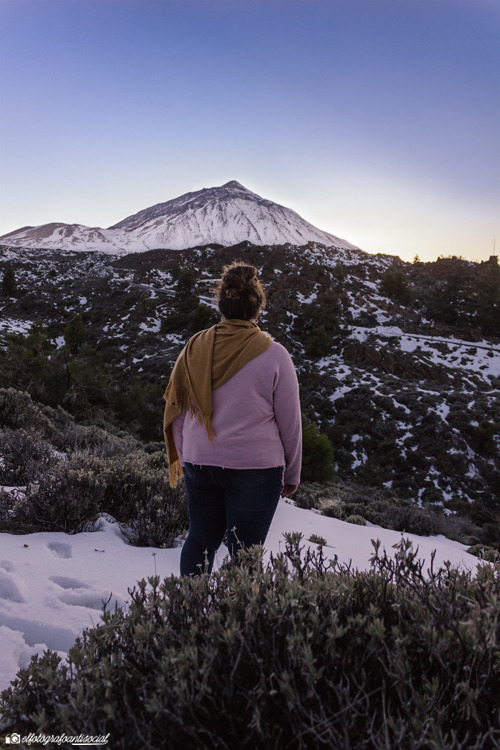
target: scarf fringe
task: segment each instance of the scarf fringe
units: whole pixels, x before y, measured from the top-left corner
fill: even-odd
[[[192,397],[192,393],[188,391],[185,387],[179,386],[175,393],[175,403],[181,412],[187,412],[202,425],[204,426],[209,441],[212,442],[216,434],[212,424],[212,415],[208,414],[204,415],[196,402]]]
[[[175,488],[180,478],[184,477],[184,473],[179,458],[169,465],[169,479],[170,487]]]

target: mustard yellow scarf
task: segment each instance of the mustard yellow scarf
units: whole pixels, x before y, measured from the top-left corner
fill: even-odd
[[[212,391],[225,383],[242,367],[251,360],[267,350],[272,342],[271,337],[266,334],[253,322],[233,319],[223,321],[208,329],[203,330],[191,337],[179,356],[172,371],[169,382],[163,397],[166,402],[163,429],[169,465],[170,485],[174,488],[183,473],[173,436],[172,423],[184,411],[189,412],[205,427],[209,441],[213,440],[214,434],[212,424]]]

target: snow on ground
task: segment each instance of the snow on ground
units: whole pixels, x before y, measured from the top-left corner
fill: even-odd
[[[163,549],[134,547],[127,544],[117,524],[103,517],[100,530],[72,535],[56,532],[47,532],[25,535],[0,534],[0,689],[5,689],[21,667],[26,667],[32,654],[41,653],[49,647],[64,656],[82,629],[98,624],[104,601],[109,608],[126,606],[130,590],[138,580],[157,574],[162,578],[178,573],[181,548]],[[367,569],[373,549],[371,539],[378,539],[388,551],[401,540],[401,533],[372,526],[358,526],[302,509],[282,500],[279,505],[265,545],[268,555],[284,549],[284,532],[302,531],[305,545],[312,533],[321,536],[327,540],[326,556],[345,562],[351,561],[355,569]],[[419,555],[429,564],[432,551],[436,549],[436,565],[446,562],[474,571],[479,559],[467,554],[465,546],[441,536],[420,537],[405,534],[419,549]],[[224,560],[224,547],[216,556],[216,567]]]
[[[470,371],[480,375],[494,377],[500,376],[500,348],[486,341],[472,342],[458,339],[403,332],[399,326],[379,326],[374,327],[350,326],[350,332],[352,337],[363,343],[370,335],[376,335],[383,338],[398,338],[401,351],[412,353],[416,352],[433,363],[444,367]]]
[[[140,329],[147,332],[159,332],[161,325],[161,319],[156,319],[151,321],[143,322],[140,325]]]
[[[28,320],[21,320],[10,318],[12,319],[8,319],[0,320],[0,331],[3,333],[19,333],[26,334],[32,326],[32,321]]]

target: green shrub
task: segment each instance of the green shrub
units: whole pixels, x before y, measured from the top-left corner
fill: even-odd
[[[296,506],[304,509],[319,508],[323,494],[325,490],[325,486],[320,483],[314,482],[302,482],[293,496],[293,501]]]
[[[9,264],[4,268],[1,285],[2,292],[5,297],[15,297],[17,294],[17,284],[15,274],[13,269]]]
[[[142,580],[132,592],[129,611],[105,612],[99,626],[85,632],[70,651],[67,665],[52,651],[33,658],[28,668],[20,671],[12,687],[2,693],[0,705],[4,718],[4,731],[58,733],[109,734],[113,748],[155,750],[178,748],[293,748],[297,750],[324,748],[437,748],[478,750],[498,746],[500,731],[497,699],[500,689],[500,656],[496,638],[500,582],[500,568],[480,564],[476,578],[448,566],[426,577],[411,545],[403,539],[392,558],[376,549],[370,572],[357,573],[336,561],[326,562],[321,550],[301,552],[299,535],[288,535],[285,551],[264,565],[258,548],[242,554],[239,565],[226,565],[211,576]]]
[[[308,337],[305,346],[306,354],[313,359],[325,357],[331,354],[333,346],[332,334],[327,331],[324,325],[319,325]]]
[[[410,303],[412,296],[404,271],[397,268],[390,268],[381,276],[380,293],[387,296],[391,299],[405,305]]]
[[[357,525],[365,526],[366,525],[366,521],[364,517],[360,515],[356,514],[352,515],[350,515],[345,518],[345,521],[352,524]]]
[[[201,303],[188,315],[188,330],[194,333],[209,327],[217,323],[220,319],[220,315],[217,315],[213,308],[205,304]]]
[[[335,474],[333,464],[334,452],[330,441],[325,434],[319,434],[316,423],[309,423],[303,416],[303,438],[301,482],[326,482],[335,478]]]
[[[81,314],[78,314],[69,321],[64,330],[64,335],[65,343],[70,353],[76,356],[81,347],[85,343],[86,337],[85,325],[84,325]]]

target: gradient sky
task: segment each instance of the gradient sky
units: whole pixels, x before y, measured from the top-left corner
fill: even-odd
[[[260,195],[294,209],[308,221],[371,252],[389,252],[410,261],[417,252],[423,261],[450,254],[484,260],[500,245],[500,4],[498,0],[0,0],[0,235],[23,226],[58,221],[106,227],[143,208],[193,190],[219,185],[234,179]]]

